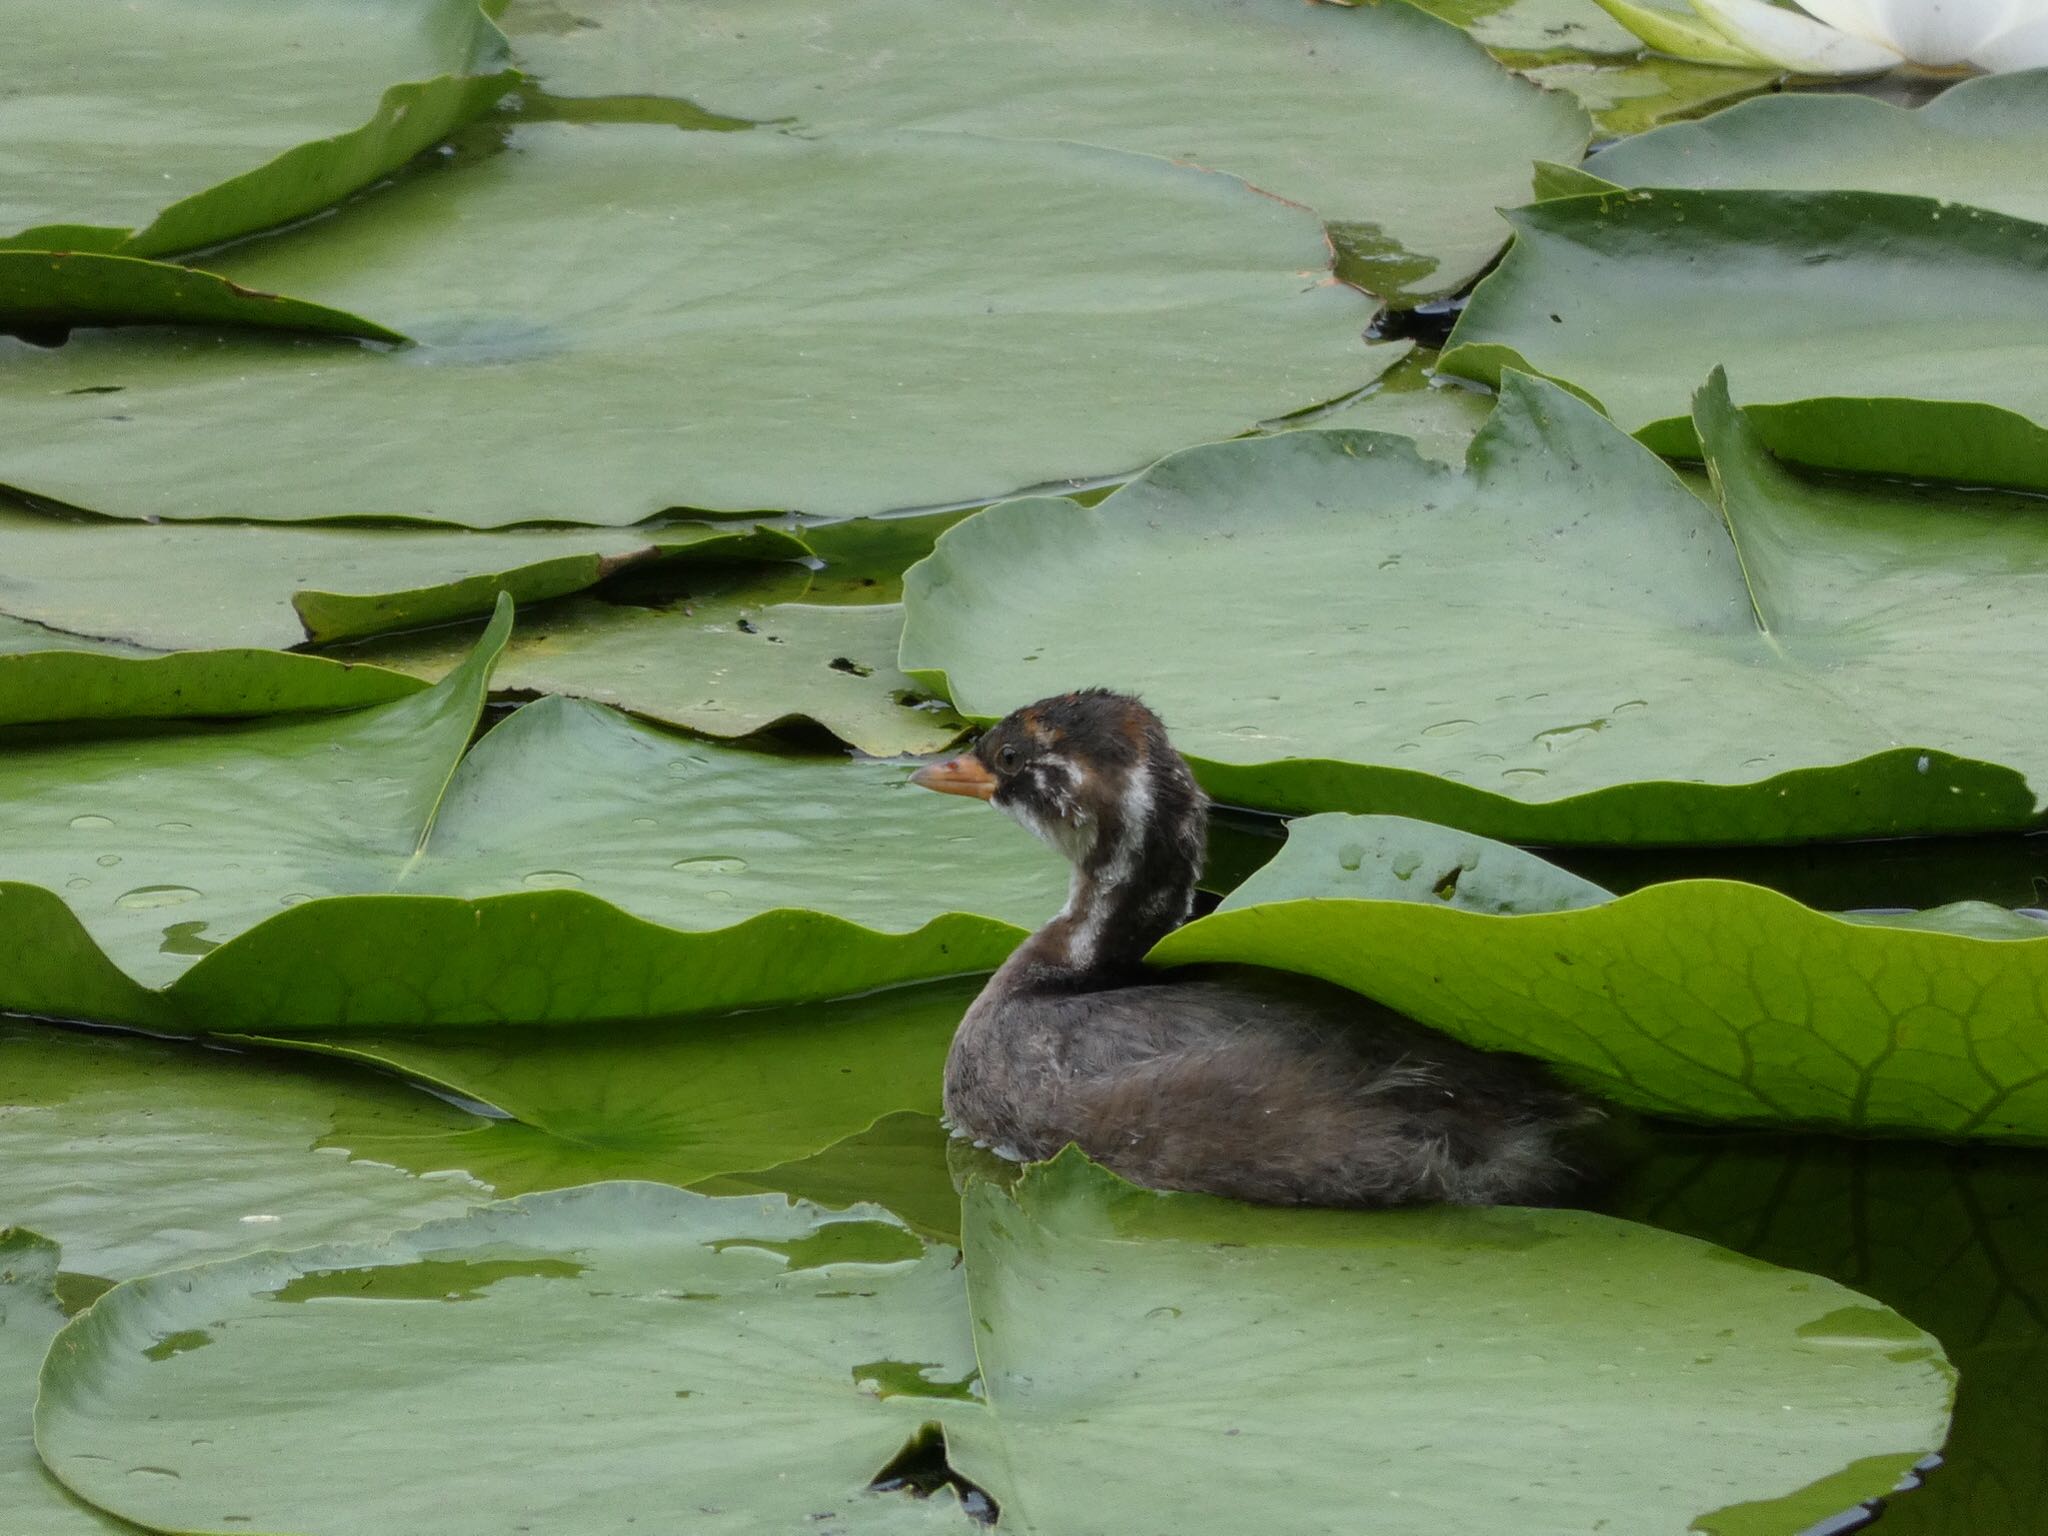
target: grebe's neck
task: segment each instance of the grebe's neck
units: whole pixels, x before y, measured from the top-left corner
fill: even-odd
[[[1154,788],[1148,775],[1135,774],[1115,808],[1097,817],[1092,841],[1074,867],[1067,902],[1060,912],[1026,941],[997,973],[996,984],[1028,990],[1089,990],[1124,984],[1137,977],[1144,956],[1158,940],[1182,924],[1189,915],[1203,863],[1207,803],[1182,769],[1176,781]]]

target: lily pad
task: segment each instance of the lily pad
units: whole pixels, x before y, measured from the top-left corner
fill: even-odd
[[[10,1510],[10,1518],[31,1520],[37,1536],[115,1536],[130,1529],[80,1502],[50,1476],[35,1452],[32,1435],[33,1383],[48,1345],[67,1317],[56,1293],[59,1252],[56,1244],[24,1229],[0,1227],[0,1506]]]
[[[487,534],[443,529],[73,521],[0,506],[0,533],[9,555],[0,579],[0,612],[81,634],[115,638],[160,650],[325,643],[491,613],[501,591],[523,604],[575,592],[629,568],[685,558],[691,565],[803,558],[809,551],[801,539],[780,530],[685,523],[621,530],[516,529]],[[118,395],[104,404],[121,410]]]
[[[1412,356],[1397,364],[1357,400],[1322,414],[1275,424],[1268,430],[1302,430],[1336,428],[1392,434],[1412,439],[1419,454],[1428,459],[1455,466],[1463,463],[1472,439],[1494,407],[1496,396],[1463,380],[1440,377],[1433,372],[1434,356]]]
[[[841,996],[899,982],[989,969],[1061,901],[1065,875],[1023,831],[971,804],[949,805],[909,789],[903,767],[740,752],[640,727],[597,705],[554,698],[524,708],[462,756],[509,613],[505,611],[465,665],[429,691],[338,719],[21,748],[0,763],[9,841],[10,913],[1,1007],[198,1030],[284,1032],[661,1017]],[[173,928],[220,946],[199,957],[164,943]]]
[[[1659,453],[1694,458],[1703,450],[1686,411],[1689,391],[1720,365],[1773,453],[1811,466],[1966,483],[2048,489],[2048,238],[2042,225],[1974,208],[1891,194],[1658,189],[1558,199],[1510,212],[1518,236],[1501,266],[1472,296],[1440,361],[1444,371],[1492,383],[1509,367],[1563,380]]]
[[[265,335],[82,333],[52,352],[0,345],[0,480],[42,498],[127,518],[282,520],[382,516],[486,527],[540,521],[622,526],[679,506],[850,514],[987,498],[1057,479],[1125,472],[1187,442],[1222,436],[1356,390],[1406,350],[1362,344],[1370,301],[1329,275],[1330,249],[1316,216],[1217,173],[1119,151],[923,132],[806,139],[768,132],[687,133],[663,125],[510,125],[502,148],[417,173],[314,224],[241,246],[214,261],[222,276],[374,314],[420,343],[398,352],[348,351]],[[262,456],[222,456],[221,442],[262,441]],[[90,390],[121,388],[118,423]],[[335,441],[377,444],[375,454],[335,454]]]
[[[1216,168],[1316,210],[1331,223],[1347,277],[1398,303],[1458,290],[1498,252],[1504,233],[1493,210],[1518,196],[1531,158],[1575,159],[1588,138],[1586,119],[1567,102],[1508,77],[1455,30],[1406,6],[1247,6],[1228,0],[1143,0],[1106,10],[1082,0],[867,0],[820,9],[806,0],[727,0],[684,7],[631,5],[609,0],[515,0],[503,18],[520,60],[555,94],[679,96],[717,112],[822,131],[909,127],[1026,138],[1067,137]],[[1587,25],[1618,32],[1588,4]]]
[[[863,1488],[951,1391],[963,1395],[975,1364],[954,1254],[931,1248],[874,1206],[833,1213],[773,1196],[713,1200],[656,1185],[611,1183],[516,1201],[380,1241],[267,1255],[117,1287],[61,1337],[45,1374],[37,1440],[53,1470],[102,1506],[159,1528],[304,1533],[392,1531],[431,1505],[444,1536],[497,1535],[519,1523],[576,1530],[655,1528],[687,1509],[693,1530],[804,1529],[821,1513],[831,1531],[973,1530],[961,1512]],[[462,1498],[449,1499],[449,1468],[465,1468]],[[289,1404],[263,1385],[290,1380]],[[86,1397],[117,1394],[89,1412]],[[272,1404],[251,1414],[251,1392]]]
[[[1273,966],[1335,980],[1476,1046],[1538,1055],[1602,1097],[1679,1118],[1824,1127],[1866,1133],[2048,1141],[2048,1050],[2039,1023],[2048,989],[2048,923],[1967,903],[1904,922],[1820,913],[1765,888],[1724,880],[1676,880],[1615,898],[1528,853],[1404,818],[1325,815],[1295,823],[1282,853],[1209,915],[1166,937],[1152,953],[1159,964],[1230,961]]]
[[[112,1279],[261,1249],[376,1236],[398,1227],[459,1212],[491,1197],[489,1187],[461,1177],[423,1178],[316,1148],[342,1118],[374,1119],[389,1130],[437,1125],[446,1106],[420,1091],[376,1075],[302,1058],[295,1069],[277,1059],[159,1041],[0,1021],[0,1212],[62,1240],[68,1269]]]
[[[2048,1498],[2048,1375],[2038,1319],[2048,1304],[2048,1210],[2043,1207],[2040,1154],[1823,1138],[1696,1136],[1664,1138],[1627,1177],[1608,1207],[1620,1214],[1727,1245],[1765,1261],[1820,1273],[1862,1291],[1936,1333],[1959,1373],[1954,1426],[1926,1490],[1887,1500],[1883,1521],[1895,1536],[1970,1536],[2031,1528]]]
[[[2048,525],[2024,498],[1808,482],[1775,465],[1716,381],[1697,406],[1721,506],[1705,506],[1656,458],[1561,388],[1511,375],[1461,474],[1424,461],[1404,439],[1326,429],[1206,446],[1169,458],[1093,509],[1045,501],[997,506],[954,528],[908,577],[903,666],[980,721],[1057,690],[1101,683],[1141,689],[1213,794],[1227,802],[1286,810],[1384,809],[1513,839],[1589,843],[1768,842],[2032,826],[2048,775],[2034,718],[2041,582],[2048,578]]]
[[[283,7],[254,0],[90,0],[53,7],[30,0],[10,0],[0,11],[18,86],[0,106],[0,140],[9,146],[0,204],[0,244],[146,256],[196,249],[309,214],[375,181],[491,106],[517,78],[504,68],[504,39],[473,0],[329,0]]]
[[[1299,1522],[1335,1526],[1390,1509],[1415,1536],[1470,1530],[1512,1496],[1522,1529],[1549,1536],[1627,1517],[1670,1530],[1741,1503],[1754,1509],[1721,1530],[1790,1530],[1889,1483],[1942,1434],[1951,1377],[1935,1343],[1904,1320],[1833,1283],[1737,1259],[1702,1243],[1582,1212],[1449,1210],[1377,1215],[1266,1210],[1137,1191],[1070,1153],[1005,1190],[969,1189],[964,1268],[872,1206],[834,1213],[772,1197],[710,1199],[655,1186],[610,1184],[524,1198],[374,1244],[258,1256],[119,1286],[61,1335],[43,1375],[37,1444],[53,1471],[103,1506],[160,1526],[336,1533],[377,1530],[444,1490],[451,1463],[480,1474],[443,1524],[451,1532],[500,1530],[509,1515],[590,1523],[595,1498],[611,1522],[684,1505],[748,1531],[828,1510],[848,1530],[894,1518],[861,1484],[923,1422],[942,1424],[951,1461],[997,1500],[1005,1527],[1037,1533],[1155,1528],[1194,1532],[1254,1529],[1282,1475]],[[140,1463],[177,1474],[140,1479],[117,1469]],[[1431,1391],[1417,1394],[1423,1340]],[[1487,1433],[1464,1434],[1479,1403]]]
[[[105,254],[0,249],[0,328],[28,331],[50,327],[175,324],[299,331],[402,343],[407,338],[371,320],[315,304],[243,287],[210,273],[165,263]]]
[[[331,1142],[354,1154],[419,1172],[460,1169],[507,1196],[606,1179],[645,1179],[683,1185],[809,1157],[893,1114],[937,1115],[945,1049],[982,980],[974,977],[826,1002],[689,1021],[685,1027],[646,1023],[507,1035],[503,1029],[316,1041],[276,1041],[383,1067],[492,1106],[512,1119],[488,1122],[451,1109],[435,1124],[410,1105],[370,1101],[337,1116]]]
[[[716,738],[738,738],[804,722],[814,723],[863,753],[879,756],[936,752],[961,736],[966,722],[896,667],[904,613],[898,604],[822,605],[776,599],[806,596],[810,574],[794,566],[778,570],[711,572],[689,581],[686,595],[666,591],[658,605],[580,599],[527,611],[498,665],[494,683],[499,690],[595,699],[647,718]],[[475,638],[469,629],[446,629],[349,648],[345,657],[433,680],[455,668]]]
[[[1584,168],[1620,186],[1794,191],[1862,191],[1919,196],[1975,206],[2027,220],[2048,221],[2048,190],[2037,170],[2048,158],[2048,69],[1968,79],[1913,110],[1854,94],[1782,94],[1754,99],[1698,122],[1673,125],[1611,146],[1590,157]]]
[[[1652,54],[1625,61],[1603,59],[1521,63],[1519,73],[1537,84],[1575,96],[1602,135],[1635,135],[1667,122],[1689,118],[1770,89],[1784,78],[1779,70],[1696,64]]]
[[[382,668],[264,650],[232,649],[153,657],[86,641],[80,649],[0,650],[0,726],[65,722],[244,716],[350,710],[403,698],[425,686],[417,679]],[[44,645],[65,645],[70,638],[47,634]]]
[[[1121,1184],[1071,1151],[1004,1193],[986,1184],[970,1187],[965,1214],[966,1269],[988,1415],[947,1417],[949,1455],[960,1469],[998,1494],[1005,1522],[1038,1532],[1147,1528],[1216,1532],[1261,1529],[1281,1485],[1300,1524],[1335,1530],[1391,1521],[1415,1536],[1485,1529],[1511,1498],[1518,1531],[1563,1535],[1613,1524],[1648,1530],[1792,1531],[1885,1488],[1945,1427],[1948,1371],[1932,1338],[1853,1292],[1645,1228],[1574,1211],[1424,1211],[1373,1216],[1251,1208],[1199,1197],[1151,1195]],[[1713,1518],[1736,1502],[1758,1507],[1744,1520]]]

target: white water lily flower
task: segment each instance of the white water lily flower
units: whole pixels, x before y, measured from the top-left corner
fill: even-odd
[[[1688,0],[1699,20],[1633,0],[1598,0],[1602,7],[1656,50],[1696,61],[1776,67],[1808,75],[1859,75],[1879,73],[1904,64],[1937,69],[1969,67],[1998,72],[2048,66],[2048,0],[1800,0],[1801,11],[1758,0]]]

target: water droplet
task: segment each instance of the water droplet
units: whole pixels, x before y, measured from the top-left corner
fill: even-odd
[[[655,818],[641,816],[632,818],[632,825],[644,829],[654,829],[657,825]]]
[[[1338,860],[1342,868],[1347,871],[1356,871],[1361,867],[1365,851],[1362,845],[1353,843],[1344,845],[1338,852]]]
[[[1394,751],[1397,753],[1407,753],[1419,751],[1420,747],[1418,743],[1407,742],[1397,745]]]
[[[1545,770],[1524,767],[1504,770],[1501,775],[1502,780],[1509,782],[1530,782],[1547,776]]]
[[[110,828],[116,825],[111,818],[93,814],[84,814],[71,818],[69,824],[73,829],[84,830],[93,830]]]
[[[1615,706],[1610,714],[1619,714],[1647,707],[1647,701],[1640,699],[1629,699]]]
[[[523,883],[529,887],[539,889],[559,889],[579,886],[584,883],[582,877],[572,872],[556,869],[543,869],[527,873],[523,878]]]
[[[192,824],[179,821],[165,821],[157,824],[157,830],[172,832],[179,832],[192,830]]]
[[[92,882],[86,877],[74,877],[66,882],[68,889],[79,890],[88,888]]]
[[[723,875],[736,874],[746,870],[748,866],[745,860],[734,856],[710,855],[699,855],[676,861],[670,866],[676,871],[690,874]]]
[[[1454,719],[1437,723],[1425,728],[1422,734],[1428,737],[1444,737],[1459,734],[1475,726],[1477,722],[1469,719]]]
[[[98,857],[95,862],[102,868],[113,868],[121,863],[121,856],[114,854],[106,854]]]
[[[1915,766],[1916,772],[1921,775],[1929,774],[1931,767],[1931,760],[1928,754],[1920,754],[1917,759]]]
[[[1256,726],[1250,725],[1241,725],[1231,729],[1230,735],[1242,739],[1264,739],[1266,733]]]
[[[1177,1319],[1183,1315],[1180,1308],[1169,1305],[1163,1305],[1149,1310],[1144,1316],[1149,1320],[1172,1320]]]
[[[130,910],[149,910],[177,905],[200,897],[202,893],[195,889],[176,885],[154,885],[135,888],[115,898],[115,906]]]
[[[1538,732],[1531,740],[1551,751],[1562,750],[1606,729],[1608,722],[1605,717],[1577,724],[1561,726]]]
[[[292,907],[315,899],[310,894],[301,892],[289,892],[280,898],[280,905],[287,907]]]
[[[702,893],[705,900],[715,904],[730,904],[734,899],[731,892],[713,888]]]

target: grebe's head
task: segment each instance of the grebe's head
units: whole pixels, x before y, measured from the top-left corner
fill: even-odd
[[[1157,716],[1135,697],[1099,688],[1049,697],[1011,713],[987,731],[968,754],[919,770],[912,781],[931,790],[986,799],[1061,851],[1082,876],[1107,888],[1139,882],[1148,888],[1180,890],[1178,923],[1200,870],[1206,831],[1206,799]]]

